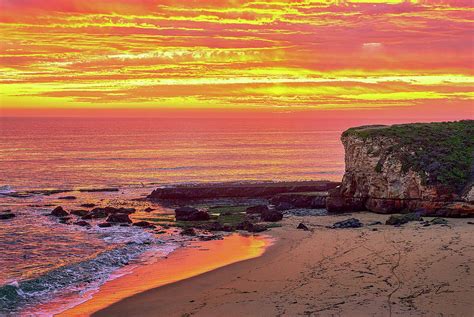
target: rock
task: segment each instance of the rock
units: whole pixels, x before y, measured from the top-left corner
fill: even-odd
[[[238,230],[244,230],[250,232],[261,232],[267,230],[267,229],[265,226],[257,224],[255,224],[249,221],[245,220],[237,225],[236,228]]]
[[[92,188],[88,189],[88,188],[79,189],[79,192],[117,192],[120,190],[117,188],[113,188],[114,187],[110,188]]]
[[[143,210],[146,212],[150,212],[156,210],[150,207],[148,207]]]
[[[363,226],[363,225],[358,219],[354,218],[351,218],[349,219],[338,222],[337,222],[331,227],[334,228],[358,228]]]
[[[338,188],[330,190],[326,203],[328,212],[351,212],[367,210],[379,213],[394,213],[419,212],[424,216],[463,217],[474,217],[474,194],[471,166],[460,160],[452,161],[449,155],[454,152],[459,157],[465,157],[468,153],[473,135],[474,120],[466,120],[458,122],[450,122],[422,124],[411,124],[388,126],[366,126],[350,129],[344,132],[341,138],[345,151],[345,164],[346,168],[342,183]],[[453,167],[460,173],[451,173]],[[441,145],[438,140],[444,140]],[[455,141],[448,141],[451,137]],[[462,145],[456,140],[461,140]],[[466,177],[460,175],[471,175]]]
[[[83,216],[80,218],[83,220],[89,220],[93,219],[93,218],[91,214],[87,214]],[[98,218],[97,216],[96,218]]]
[[[84,210],[71,210],[71,212],[70,213],[77,216],[82,217],[86,216],[89,212],[90,211]]]
[[[287,202],[280,202],[275,205],[275,209],[279,211],[283,211],[293,209],[294,207],[293,205]]]
[[[89,214],[94,218],[104,218],[112,214],[130,214],[135,212],[136,210],[133,208],[123,208],[107,207],[101,208],[103,207],[99,207],[92,209]]]
[[[201,224],[197,227],[202,230],[213,231],[223,231],[223,227],[219,222],[215,221],[214,222],[210,222]]]
[[[6,210],[1,210],[0,212],[7,213],[11,213],[11,209],[4,209]],[[30,206],[33,207],[41,207],[39,206]]]
[[[63,197],[58,197],[58,199],[65,200],[74,200],[78,198],[74,196],[61,196]]]
[[[366,225],[371,226],[378,225],[382,225],[383,223],[379,221],[376,221],[372,222]]]
[[[96,206],[95,204],[91,203],[84,203],[86,204],[81,204],[80,207],[88,208],[92,208]]]
[[[12,213],[1,213],[0,216],[0,220],[5,220],[14,218],[16,215]]]
[[[261,213],[261,219],[262,221],[271,222],[275,222],[279,221],[283,219],[283,215],[281,212],[274,210],[267,210]]]
[[[113,223],[132,223],[132,221],[130,219],[128,214],[127,214],[113,213],[115,214],[111,214],[107,217],[106,222]]]
[[[70,224],[71,217],[67,216],[63,216],[65,217],[59,217],[59,223],[64,224]]]
[[[247,208],[246,211],[247,214],[260,214],[264,212],[269,210],[267,206],[265,205],[255,205],[257,206],[252,206]]]
[[[408,223],[408,222],[413,221],[423,221],[422,217],[417,213],[408,213],[410,214],[395,215],[391,215],[385,224],[388,225],[393,225],[397,226]]]
[[[90,223],[89,223],[86,221],[81,220],[81,221],[74,222],[73,224],[76,225],[85,227],[89,227],[91,226]]]
[[[51,215],[57,217],[62,217],[70,215],[60,206],[59,206],[52,210]]]
[[[110,227],[113,225],[110,223],[100,223],[99,222],[98,227],[104,228],[106,227]]]
[[[436,218],[435,218],[431,220],[431,224],[436,225],[447,225],[448,223],[448,221],[447,220],[443,218],[438,217]]]
[[[474,225],[474,222],[468,221],[467,224]]]
[[[303,181],[301,182],[273,182],[251,183],[230,183],[210,184],[188,185],[158,188],[151,193],[147,198],[155,200],[169,200],[173,201],[192,200],[206,199],[229,198],[245,197],[252,198],[271,197],[280,193],[299,192],[307,192],[326,191],[337,186],[339,183],[327,181]]]
[[[187,228],[181,231],[181,235],[194,236],[196,236],[196,232],[194,228]]]
[[[313,192],[291,193],[287,193],[279,194],[275,196],[270,199],[271,204],[277,206],[276,210],[286,210],[296,208],[319,209],[326,207],[326,198],[328,194],[327,190],[322,192]]]
[[[133,222],[133,226],[136,226],[146,228],[154,228],[155,226],[149,222],[147,221],[139,221],[134,223]]]
[[[203,221],[211,219],[209,215],[206,211],[202,211],[195,208],[189,207],[182,207],[175,209],[175,216],[177,221]]]
[[[299,223],[299,226],[298,224],[297,229],[300,229],[305,231],[309,231],[309,229],[305,224],[301,223]]]

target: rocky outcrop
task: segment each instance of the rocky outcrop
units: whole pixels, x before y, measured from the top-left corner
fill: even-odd
[[[228,198],[260,198],[271,197],[280,193],[303,192],[312,192],[327,191],[339,185],[339,183],[327,181],[309,181],[305,182],[274,182],[252,183],[232,183],[210,184],[205,184],[158,188],[151,193],[148,198],[154,200],[196,200],[205,199]]]
[[[326,207],[326,198],[329,192],[305,192],[301,193],[287,193],[279,194],[275,196],[270,199],[270,203],[274,205],[277,209],[282,210],[290,209],[295,208],[300,208],[317,209]]]
[[[462,217],[474,216],[472,181],[474,138],[474,121],[386,126],[369,126],[350,129],[342,134],[341,139],[345,149],[345,161],[346,167],[342,185],[330,191],[326,203],[329,212],[349,212],[365,210],[381,213],[396,213],[417,212],[423,215]]]
[[[210,218],[209,214],[205,211],[199,210],[195,208],[189,207],[182,207],[175,209],[175,217],[177,221],[202,221],[209,220]]]

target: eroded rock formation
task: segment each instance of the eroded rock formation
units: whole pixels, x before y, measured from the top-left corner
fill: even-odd
[[[350,129],[342,134],[341,139],[345,149],[345,160],[346,168],[342,183],[339,187],[329,191],[326,208],[331,212],[348,212],[366,210],[380,213],[417,212],[424,215],[438,215],[456,217],[474,216],[473,193],[473,159],[474,121],[386,126],[369,126]]]

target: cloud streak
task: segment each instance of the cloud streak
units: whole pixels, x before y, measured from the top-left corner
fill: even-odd
[[[438,106],[472,103],[473,69],[472,23],[474,14],[469,1],[340,1],[332,3],[325,1],[230,1],[122,0],[92,1],[2,0],[0,18],[0,66],[1,102],[4,107],[16,108],[29,107],[141,107],[318,108],[345,108],[376,107],[425,104],[435,100]]]

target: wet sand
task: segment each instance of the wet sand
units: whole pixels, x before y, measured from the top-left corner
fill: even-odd
[[[123,299],[148,290],[207,272],[236,262],[250,259],[261,255],[267,246],[271,245],[273,239],[267,236],[262,236],[231,234],[222,240],[202,241],[194,241],[188,246],[178,249],[165,258],[156,261],[147,265],[139,266],[127,274],[107,282],[100,287],[99,291],[93,294],[91,299],[77,306],[54,316],[89,316],[93,313]],[[51,310],[46,304],[38,310]]]
[[[134,295],[97,312],[94,316],[315,316],[471,316],[474,309],[474,278],[472,274],[474,267],[474,226],[469,224],[467,219],[448,219],[449,226],[433,225],[425,228],[418,221],[399,227],[381,225],[367,226],[357,229],[328,229],[324,227],[349,217],[348,215],[314,217],[285,217],[282,228],[275,228],[268,232],[278,240],[260,257],[226,266],[206,273]],[[385,221],[388,216],[369,213],[352,214],[366,224],[375,221]],[[304,231],[295,229],[299,222],[303,222],[312,230]]]

